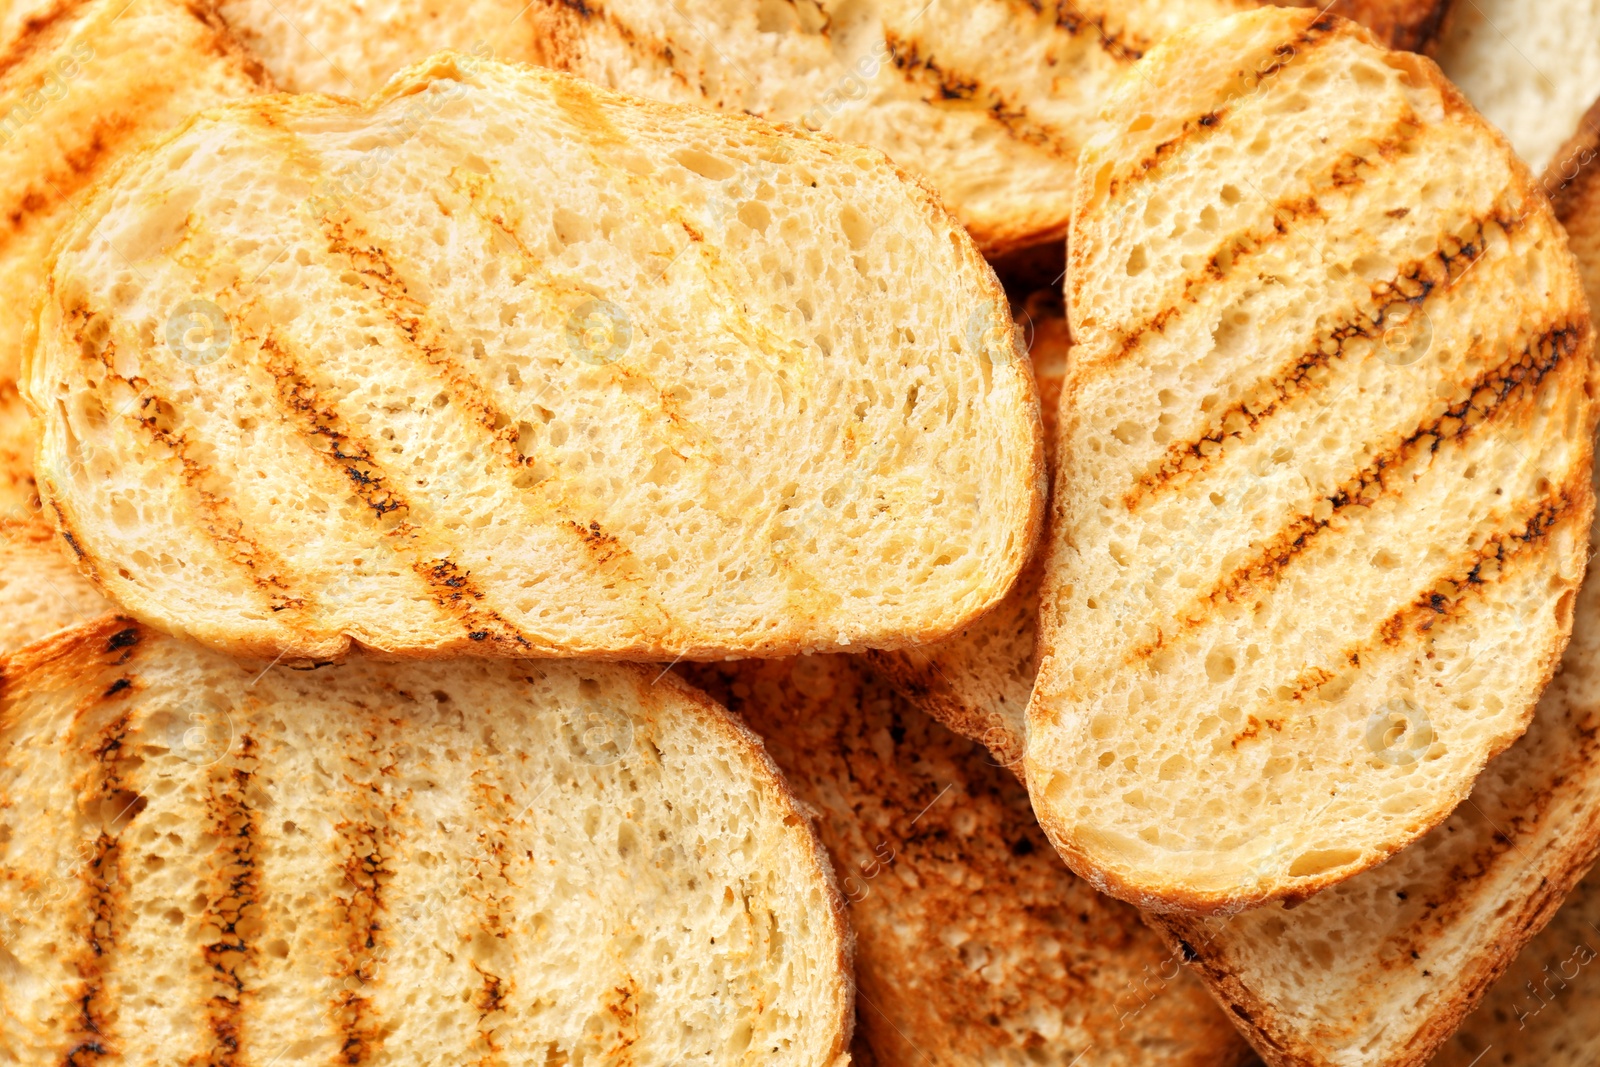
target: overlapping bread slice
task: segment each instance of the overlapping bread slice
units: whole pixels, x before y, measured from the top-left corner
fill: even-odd
[[[99,191],[64,242],[49,282],[25,389],[43,417],[39,490],[96,579],[135,615],[227,649],[304,659],[337,656],[353,641],[403,654],[578,655],[667,659],[898,646],[945,636],[1002,598],[1031,551],[1042,517],[1045,481],[1035,387],[1013,341],[1006,299],[987,264],[935,199],[876,152],[731,116],[626,98],[560,73],[445,55],[405,73],[365,106],[304,95],[207,112]],[[737,214],[719,213],[720,182],[746,171],[764,176]]]
[[[65,544],[49,524],[38,516],[0,519],[0,654],[9,653],[67,627],[87,622],[114,610],[114,606],[75,567]]]
[[[858,1018],[878,1063],[885,1067],[1008,1063],[1219,1067],[1239,1061],[1249,1050],[1202,990],[1128,906],[1098,894],[1063,867],[1038,829],[1022,787],[980,748],[923,715],[848,656],[817,656],[785,661],[695,666],[686,672],[760,733],[797,794],[817,812],[818,831],[832,855],[857,936]]]
[[[1021,777],[1023,768],[1026,707],[1038,667],[1036,638],[1043,556],[1038,552],[1024,568],[1012,590],[998,606],[954,636],[932,644],[870,655],[874,669],[922,710],[962,736],[983,743],[1003,765]],[[1040,291],[1029,296],[1017,310],[1017,321],[1028,343],[1030,361],[1040,396],[1047,465],[1054,453],[1058,399],[1071,344],[1059,294]]]
[[[1118,78],[1154,41],[1180,27],[1257,6],[1261,0],[1187,0],[1159,4],[1093,0],[1025,5],[1007,0],[969,0],[931,5],[920,0],[784,0],[759,5],[726,0],[685,6],[662,0],[477,0],[462,4],[412,0],[358,7],[341,0],[222,0],[221,12],[286,87],[363,97],[401,66],[442,48],[539,61],[639,95],[761,115],[882,148],[901,165],[931,182],[985,250],[993,254],[1065,235],[1073,157],[1091,129],[1097,104]],[[1444,5],[1440,0],[1358,0],[1345,6],[1400,47],[1419,47],[1431,38]],[[746,200],[735,180],[728,196]]]
[[[567,1063],[844,1065],[852,1015],[850,937],[826,854],[758,739],[708,698],[658,671],[619,665],[458,660],[450,663],[384,664],[359,657],[310,672],[236,661],[112,616],[24,649],[4,661],[0,724],[0,980],[7,1059],[20,1064],[111,1062]]]
[[[1507,972],[1491,987],[1480,1005],[1433,1060],[1436,1067],[1586,1067],[1600,1060],[1600,985],[1594,965],[1600,958],[1600,870],[1591,870],[1544,929],[1528,944]]]
[[[1559,163],[1557,152],[1600,88],[1600,7],[1591,0],[1548,0],[1533,7],[1519,0],[1463,0],[1452,5],[1437,43],[1437,58],[1445,73],[1486,117],[1500,128],[1536,173]]]
[[[38,516],[40,507],[33,469],[33,456],[37,444],[31,415],[14,381],[0,381],[0,516],[9,519],[22,519]]]
[[[0,12],[0,143],[7,164],[0,171],[0,211],[10,221],[0,238],[0,353],[0,381],[13,382],[19,374],[24,324],[45,275],[47,254],[56,237],[75,215],[74,198],[106,172],[123,153],[173,129],[195,111],[262,91],[265,77],[258,63],[241,48],[208,4],[164,0],[16,0]]]
[[[1600,831],[1600,648],[1600,574],[1591,565],[1576,601],[1572,634],[1557,675],[1546,689],[1526,734],[1488,766],[1469,797],[1444,823],[1393,859],[1295,908],[1265,908],[1222,921],[1153,917],[1178,946],[1194,954],[1201,975],[1240,1021],[1258,1049],[1274,1065],[1425,1064],[1481,997],[1485,1004],[1462,1032],[1485,1036],[1453,1042],[1439,1054],[1444,1061],[1467,1063],[1495,1043],[1480,1065],[1550,1060],[1515,1058],[1519,1052],[1551,1048],[1531,1031],[1551,1023],[1559,1033],[1578,1019],[1563,1019],[1554,1005],[1508,1043],[1495,1041],[1495,1021],[1508,1011],[1508,997],[1522,979],[1498,977],[1549,918],[1595,858]],[[1571,239],[1590,300],[1600,297],[1600,182],[1590,165],[1556,197],[1557,213]],[[1600,542],[1591,530],[1590,561]]]
[[[1106,110],[1117,132],[1084,151],[1070,252],[1068,301],[1074,345],[1065,385],[1041,629],[1042,663],[1028,715],[1028,783],[1043,826],[1074,869],[1115,894],[1156,909],[1219,911],[1308,896],[1382,861],[1439,824],[1466,795],[1484,764],[1521,734],[1567,640],[1591,522],[1595,368],[1588,307],[1561,227],[1522,163],[1425,58],[1381,49],[1363,29],[1334,17],[1277,9],[1221,20],[1160,44]]]

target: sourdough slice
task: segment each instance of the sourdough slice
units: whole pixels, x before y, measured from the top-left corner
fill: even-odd
[[[247,55],[208,6],[168,0],[18,0],[0,14],[0,144],[7,164],[0,172],[0,212],[10,221],[0,245],[0,352],[0,381],[13,382],[19,375],[24,326],[33,296],[43,284],[51,244],[74,216],[74,196],[91,186],[121,154],[171,131],[195,111],[262,90],[264,74],[256,61]]]
[[[869,655],[874,669],[921,709],[961,736],[983,743],[1005,767],[1022,777],[1026,708],[1038,666],[1036,637],[1043,558],[1037,553],[1025,567],[1008,596],[990,612],[950,638],[929,645]],[[1047,463],[1054,449],[1058,398],[1071,344],[1058,293],[1041,292],[1030,295],[1017,311],[1018,323],[1029,342],[1030,361],[1040,396]]]
[[[1442,69],[1486,118],[1503,130],[1515,148],[1537,173],[1556,161],[1554,156],[1600,88],[1600,4],[1593,0],[1549,0],[1532,7],[1520,0],[1463,0],[1452,5],[1438,42],[1437,57]]]
[[[704,695],[644,667],[472,660],[388,665],[361,658],[307,673],[237,661],[112,617],[22,650],[5,662],[0,710],[0,984],[8,1058],[21,1065],[94,1061],[423,1063],[846,1064],[852,1004],[850,939],[825,852],[758,739]]]
[[[1163,42],[1106,112],[1118,133],[1084,150],[1069,262],[1068,301],[1074,348],[1063,393],[1055,503],[1041,617],[1042,664],[1028,714],[1028,780],[1041,821],[1072,867],[1108,891],[1148,907],[1209,912],[1307,896],[1382,861],[1436,825],[1464,798],[1484,764],[1521,734],[1567,640],[1591,516],[1595,370],[1589,313],[1572,255],[1548,203],[1505,143],[1423,57],[1384,50],[1352,22],[1306,12],[1266,11],[1219,21]]]
[[[63,629],[95,619],[115,610],[94,585],[79,573],[54,528],[37,516],[29,518],[0,518],[0,654],[9,653]]]
[[[1059,863],[1031,814],[1025,790],[978,746],[956,736],[918,711],[848,656],[816,656],[786,661],[696,666],[686,672],[758,731],[799,797],[816,811],[819,834],[832,855],[857,937],[858,1018],[865,1037],[882,1067],[913,1067],[1018,1064],[1224,1067],[1242,1060],[1249,1049],[1201,989],[1128,906],[1098,894]]]
[[[401,654],[564,655],[674,659],[892,647],[943,637],[1001,599],[1033,548],[1045,486],[1037,398],[995,276],[953,220],[879,153],[730,116],[633,100],[549,71],[444,55],[399,77],[364,107],[318,97],[284,97],[204,114],[101,191],[64,242],[43,307],[26,392],[43,415],[40,490],[103,587],[137,616],[226,649],[303,659],[338,657],[351,641]],[[756,169],[764,176],[734,213],[717,208],[725,178]]]
[[[994,254],[1064,236],[1068,220],[1073,159],[1093,123],[1096,104],[1149,44],[1180,27],[1256,6],[1260,0],[1186,0],[1162,3],[1094,0],[1026,5],[1006,0],[969,0],[931,5],[920,0],[806,1],[753,4],[728,0],[685,7],[661,0],[477,0],[449,5],[441,0],[393,0],[359,7],[342,0],[222,0],[221,13],[287,88],[362,97],[376,91],[393,71],[438,49],[485,50],[504,60],[532,59],[641,95],[794,122],[885,150],[900,164],[931,182],[987,253]],[[1421,46],[1435,29],[1443,0],[1345,0],[1402,47]]]
[[[1600,958],[1600,870],[1592,870],[1573,892],[1550,923],[1530,942],[1509,970],[1492,986],[1482,1003],[1445,1046],[1433,1063],[1441,1067],[1586,1067],[1600,1061],[1600,984],[1593,967]]]

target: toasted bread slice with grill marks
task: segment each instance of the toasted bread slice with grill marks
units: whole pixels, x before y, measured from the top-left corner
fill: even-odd
[[[14,1062],[375,1062],[796,1064],[844,1067],[853,1009],[849,934],[825,851],[757,738],[704,695],[655,670],[619,665],[479,661],[388,665],[360,657],[310,672],[236,661],[112,617],[24,649],[4,662],[0,715],[0,960],[4,960],[5,1048]]]
[[[12,652],[60,630],[93,620],[116,609],[94,585],[77,571],[67,549],[53,528],[40,517],[0,519],[0,654]]]
[[[170,132],[195,111],[264,90],[266,77],[258,63],[241,48],[208,4],[166,0],[27,0],[7,5],[0,23],[0,146],[7,163],[0,175],[0,213],[11,221],[0,235],[0,291],[8,295],[0,306],[0,381],[13,382],[19,375],[24,327],[34,294],[43,286],[49,248],[74,214],[73,199],[103,175],[119,155]]]
[[[284,97],[204,114],[100,191],[62,245],[43,308],[27,389],[43,417],[40,492],[102,586],[139,618],[237,652],[315,659],[339,656],[352,640],[401,655],[567,655],[671,659],[901,646],[947,635],[1002,598],[1029,555],[1041,524],[1045,481],[1036,394],[995,275],[937,201],[876,152],[742,118],[630,99],[554,72],[446,55],[403,75],[364,107],[319,97]],[[762,176],[737,212],[722,211],[720,182],[742,171]]]
[[[1576,602],[1571,641],[1526,733],[1481,774],[1470,797],[1444,823],[1394,858],[1293,909],[1265,908],[1222,921],[1153,916],[1180,948],[1196,956],[1198,971],[1273,1065],[1426,1064],[1459,1024],[1462,1034],[1438,1052],[1438,1062],[1494,1064],[1589,1062],[1563,1059],[1552,1047],[1584,1048],[1572,1025],[1591,1026],[1577,981],[1523,1030],[1515,1031],[1516,1016],[1539,1006],[1532,998],[1517,1000],[1527,975],[1551,961],[1542,945],[1565,942],[1567,925],[1592,899],[1592,880],[1563,906],[1561,900],[1595,859],[1600,830],[1600,641],[1600,572],[1591,565]],[[1568,146],[1573,158],[1587,161],[1576,173],[1547,181],[1579,264],[1591,304],[1600,296],[1600,179],[1587,128]],[[1561,926],[1528,942],[1562,906]],[[1591,529],[1590,558],[1600,547],[1600,530]],[[1497,980],[1521,949],[1524,960]]]
[[[818,656],[786,661],[695,666],[684,671],[759,732],[799,797],[816,811],[819,834],[831,853],[857,936],[858,1017],[865,1037],[882,1067],[1013,1063],[1217,1067],[1240,1062],[1249,1050],[1203,991],[1140,921],[1134,909],[1096,893],[1062,865],[1037,827],[1024,789],[982,750],[923,715],[848,656]]]
[[[960,735],[983,743],[1004,766],[1023,777],[1025,713],[1038,665],[1036,642],[1039,585],[1043,574],[1043,554],[1036,554],[1023,570],[1011,592],[994,609],[953,637],[929,645],[869,655],[874,669],[926,713]],[[1030,295],[1018,310],[1018,326],[1023,329],[1039,394],[1047,459],[1054,453],[1058,400],[1071,346],[1059,294],[1042,292]]]
[[[1519,159],[1424,57],[1382,50],[1363,29],[1336,17],[1279,9],[1221,20],[1161,43],[1106,111],[1116,133],[1084,150],[1069,258],[1068,301],[1074,345],[1063,395],[1055,502],[1041,618],[1042,665],[1029,709],[1027,777],[1042,824],[1073,868],[1114,894],[1155,909],[1232,910],[1277,898],[1301,899],[1380,862],[1440,823],[1465,796],[1484,764],[1521,734],[1567,640],[1594,501],[1590,480],[1596,368],[1587,303],[1560,225]]]

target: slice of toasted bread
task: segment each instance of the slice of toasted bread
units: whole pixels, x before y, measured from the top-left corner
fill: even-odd
[[[1591,0],[1545,0],[1533,8],[1521,0],[1462,0],[1453,4],[1437,43],[1437,58],[1443,70],[1485,117],[1501,129],[1536,173],[1547,167],[1600,87],[1600,7]]]
[[[196,110],[260,91],[264,76],[258,64],[243,51],[208,5],[167,0],[24,0],[6,5],[0,23],[0,145],[7,163],[0,171],[0,211],[10,221],[0,241],[0,292],[7,294],[0,311],[0,381],[14,381],[19,374],[23,329],[33,296],[43,284],[49,247],[74,214],[73,198],[97,179],[121,153],[170,131]]]
[[[362,658],[308,672],[237,661],[111,616],[23,650],[4,662],[0,722],[0,937],[8,1060],[26,1065],[104,1060],[128,1063],[423,1062],[844,1065],[853,1015],[850,938],[826,853],[758,739],[704,695],[654,670],[618,665],[485,661],[385,664]]]
[[[1588,1067],[1600,1061],[1600,981],[1595,964],[1600,958],[1600,870],[1591,870],[1548,925],[1534,938],[1433,1061],[1435,1067]]]
[[[64,628],[87,622],[114,611],[114,607],[74,566],[66,548],[53,528],[39,517],[25,518],[0,518],[0,654],[9,653]]]
[[[1037,554],[1028,562],[1008,596],[994,609],[952,637],[929,645],[869,655],[875,670],[924,711],[960,735],[983,743],[1003,765],[1023,777],[1025,713],[1038,665],[1036,637],[1043,558]],[[1023,329],[1039,393],[1047,463],[1055,448],[1058,399],[1071,346],[1059,294],[1041,292],[1030,295],[1017,311],[1018,326]]]
[[[338,657],[352,640],[400,654],[561,655],[673,659],[894,647],[944,636],[1000,600],[1029,555],[1041,523],[1045,483],[1037,397],[996,278],[954,221],[879,153],[741,118],[630,99],[550,71],[444,55],[399,77],[365,107],[319,97],[284,97],[204,114],[97,195],[66,240],[53,270],[25,389],[43,417],[39,491],[102,585],[135,615],[225,649],[302,659]],[[735,172],[761,175],[735,211],[720,210],[721,182]]]
[[[1068,302],[1074,346],[1063,393],[1055,500],[1041,616],[1042,663],[1028,714],[1028,780],[1042,824],[1073,868],[1114,894],[1152,908],[1212,912],[1307,896],[1380,862],[1443,821],[1488,761],[1522,733],[1567,641],[1594,502],[1590,478],[1597,374],[1587,302],[1561,227],[1522,162],[1424,57],[1384,50],[1353,22],[1276,9],[1221,20],[1162,42],[1106,111],[1116,133],[1084,149],[1069,257]]]
[[[1226,921],[1152,917],[1196,961],[1201,974],[1272,1064],[1303,1066],[1380,1064],[1424,1065],[1557,906],[1595,856],[1600,831],[1600,622],[1600,571],[1591,566],[1577,599],[1571,641],[1525,735],[1481,774],[1470,797],[1447,821],[1393,859],[1291,910],[1267,907]],[[1591,303],[1600,293],[1600,170],[1587,164],[1556,200],[1559,217],[1570,234]],[[1498,992],[1483,1009],[1492,1020],[1505,1006]],[[1509,1047],[1501,1045],[1479,1067],[1492,1067]],[[1600,530],[1591,530],[1590,557],[1600,548]],[[1465,1045],[1440,1054],[1450,1063]],[[1595,159],[1573,143],[1574,158]],[[1468,1023],[1469,1034],[1490,1024]]]
[[[344,0],[222,0],[221,12],[287,88],[365,97],[401,66],[441,48],[490,49],[497,58],[537,60],[640,95],[794,122],[878,147],[934,185],[987,253],[997,254],[1064,236],[1068,220],[1073,157],[1090,130],[1098,100],[1151,43],[1179,27],[1256,6],[1261,0],[1195,0],[1158,4],[1095,0],[1024,5],[1005,0],[963,0],[953,3],[816,0],[755,4],[726,0],[687,7],[661,0],[477,0],[449,5],[439,0],[393,0],[381,5],[353,5]],[[1430,37],[1444,0],[1339,0],[1403,48],[1417,46]]]
[[[1022,786],[990,760],[986,752],[923,715],[847,656],[817,656],[787,661],[696,666],[684,672],[736,711],[761,735],[798,796],[817,811],[818,832],[832,855],[857,936],[858,1012],[862,1031],[882,1067],[1021,1063],[1078,1067],[1188,1065],[1216,1067],[1239,1062],[1249,1050],[1224,1017],[1128,906],[1097,894],[1062,865],[1039,830]]]

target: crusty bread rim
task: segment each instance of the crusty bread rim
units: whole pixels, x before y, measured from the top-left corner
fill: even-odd
[[[843,982],[836,1000],[837,1010],[830,1024],[836,1036],[823,1064],[846,1067],[855,1023],[855,933],[847,918],[847,901],[840,889],[834,867],[817,831],[815,816],[793,791],[760,737],[732,712],[671,671],[657,672],[643,665],[620,663],[610,669],[633,676],[643,690],[663,684],[700,711],[706,726],[749,754],[757,781],[769,787],[776,803],[784,810],[783,825],[804,835],[809,845],[806,854],[811,871],[825,885],[830,907],[822,918],[837,949],[835,957]],[[113,641],[135,653],[147,636],[180,642],[124,614],[108,614],[56,632],[9,654],[0,654],[0,737],[21,724],[13,721],[13,695],[19,679],[53,664],[65,662],[81,650]]]
[[[41,320],[56,291],[55,264],[64,250],[92,230],[111,203],[106,191],[145,166],[166,145],[186,135],[192,127],[232,112],[275,108],[305,115],[320,112],[369,114],[395,100],[420,92],[437,79],[468,80],[480,65],[516,69],[516,65],[443,51],[396,74],[381,90],[363,103],[321,94],[273,94],[198,112],[168,135],[123,158],[82,194],[84,207],[51,247],[48,278],[25,318],[20,392],[35,420],[44,421],[49,391],[39,353]],[[657,640],[625,647],[527,642],[514,646],[462,636],[427,647],[386,649],[368,645],[345,632],[325,640],[307,640],[303,634],[286,643],[236,636],[226,625],[208,624],[186,631],[183,635],[238,656],[283,656],[292,663],[338,660],[354,646],[396,658],[427,659],[462,655],[598,659],[631,661],[710,660],[744,656],[779,658],[811,652],[814,644],[797,639],[731,641],[687,650]],[[567,83],[576,93],[602,103],[642,110],[670,125],[689,112],[699,121],[729,131],[781,139],[802,138],[845,158],[866,158],[906,184],[912,203],[926,214],[930,230],[945,234],[977,283],[981,297],[1004,309],[1010,305],[995,272],[928,184],[892,162],[882,151],[750,116],[735,116],[640,98],[609,90],[559,71],[528,67],[541,77]],[[1014,493],[1027,499],[1022,533],[1008,557],[996,560],[998,580],[986,600],[968,614],[879,639],[829,647],[829,652],[892,650],[926,644],[954,634],[994,608],[1006,597],[1043,535],[1048,484],[1037,388],[1026,358],[1013,337],[1013,359],[992,361],[991,374],[1009,377],[1026,415],[1028,442],[1018,441]],[[35,473],[40,499],[49,505],[52,522],[75,552],[80,569],[130,615],[161,630],[173,627],[137,584],[104,574],[92,564],[79,533],[83,518],[60,491],[56,471],[46,464],[47,434],[41,432],[35,454]]]

